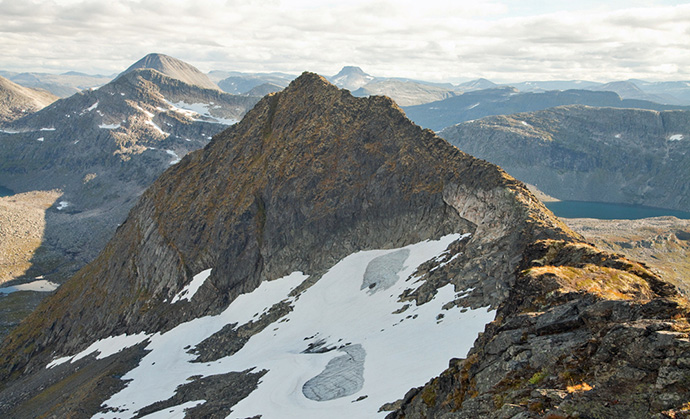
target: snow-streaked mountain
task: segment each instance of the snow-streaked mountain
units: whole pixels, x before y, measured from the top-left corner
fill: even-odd
[[[136,62],[117,77],[120,77],[138,69],[153,69],[167,76],[184,82],[189,85],[196,86],[206,89],[219,89],[217,85],[210,80],[207,75],[198,70],[197,68],[181,60],[163,54],[155,53],[151,53]]]
[[[52,103],[58,99],[58,97],[46,91],[33,89],[21,86],[3,77],[0,77],[0,124],[10,122],[37,111]]]
[[[499,87],[496,83],[490,81],[490,80],[483,78],[473,80],[458,84],[455,88],[455,90],[462,92],[472,91],[476,90],[489,89]]]
[[[162,172],[189,152],[205,146],[214,135],[238,121],[259,98],[230,95],[215,89],[203,89],[166,76],[156,70],[140,69],[131,71],[97,90],[88,90],[58,101],[39,111],[18,120],[0,129],[0,175],[3,184],[18,192],[59,189],[63,194],[49,212],[43,248],[51,257],[34,261],[38,274],[55,275],[55,281],[65,280],[64,276],[93,258],[102,248],[118,224],[122,222],[139,194]]]

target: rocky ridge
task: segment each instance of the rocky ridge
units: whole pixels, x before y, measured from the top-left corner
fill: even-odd
[[[106,407],[101,404],[128,385],[118,378],[140,365],[154,333],[186,334],[183,323],[195,319],[205,323],[219,317],[229,305],[263,287],[280,287],[287,275],[298,285],[247,321],[227,324],[200,343],[183,348],[208,362],[221,362],[271,326],[276,333],[293,309],[327,278],[330,267],[363,250],[392,249],[443,237],[450,242],[442,253],[419,264],[400,286],[403,291],[393,297],[407,323],[415,321],[414,310],[436,301],[442,289],[451,288],[450,300],[442,306],[448,315],[482,307],[498,308],[498,315],[479,338],[465,362],[452,361],[451,369],[397,404],[408,418],[447,414],[462,417],[490,417],[505,406],[520,415],[530,411],[524,390],[557,388],[562,383],[550,375],[559,361],[573,367],[565,378],[590,404],[579,409],[586,412],[600,393],[583,390],[590,381],[587,359],[558,359],[559,352],[580,345],[585,334],[568,334],[569,330],[585,327],[579,318],[593,319],[597,333],[612,330],[624,320],[652,324],[655,335],[642,333],[643,338],[665,337],[657,347],[669,351],[665,361],[647,366],[648,373],[666,377],[651,395],[664,394],[664,403],[650,406],[652,412],[682,407],[684,358],[688,312],[675,289],[640,265],[593,248],[562,224],[520,183],[495,166],[461,152],[430,132],[413,125],[390,99],[383,97],[355,98],[315,74],[305,73],[281,92],[265,97],[237,124],[216,137],[204,149],[191,153],[169,169],[145,192],[103,252],[48,299],[2,343],[0,412],[7,415],[93,415]],[[166,400],[140,402],[136,415],[174,408],[204,409],[204,415],[226,414],[231,401],[222,404],[223,389],[232,386],[251,394],[265,370],[190,377]],[[392,251],[357,292],[373,294],[401,278],[387,279],[386,268],[396,271],[406,257],[403,250]],[[73,356],[100,339],[126,335],[143,339],[103,358]],[[313,336],[298,335],[306,352],[342,351],[361,364],[365,347],[332,347]],[[320,400],[324,377],[342,371],[359,375],[357,367],[341,369],[345,355],[302,390]],[[608,397],[625,377],[613,375],[596,385]],[[623,391],[609,412],[627,412],[633,404]],[[557,405],[530,393],[540,412]],[[496,386],[512,371],[515,384],[497,393]],[[364,394],[345,406],[369,403]],[[555,336],[565,345],[546,344]],[[199,405],[200,386],[208,389]],[[194,283],[196,289],[188,299],[183,298]],[[591,368],[607,366],[604,359]],[[432,324],[444,321],[440,314]]]
[[[220,312],[241,293],[248,293],[264,282],[297,270],[312,275],[303,287],[317,280],[330,265],[358,250],[397,247],[454,232],[472,232],[472,240],[455,245],[453,264],[440,270],[430,263],[420,273],[429,278],[422,285],[400,298],[420,305],[432,299],[438,288],[455,281],[460,289],[475,288],[463,303],[475,307],[496,305],[508,294],[522,247],[534,237],[555,238],[573,237],[529,192],[499,169],[457,151],[435,135],[411,124],[389,98],[379,97],[360,99],[332,86],[317,75],[305,73],[282,92],[265,98],[239,123],[215,138],[205,149],[191,154],[165,172],[145,193],[104,251],[39,307],[3,344],[4,382],[16,378],[25,387],[32,374],[45,375],[44,365],[57,355],[74,353],[96,340],[117,334],[170,329],[188,319]],[[197,273],[213,265],[209,279],[199,288],[190,304],[173,305],[169,302]],[[25,397],[39,391],[35,388],[20,392]],[[64,379],[74,372],[64,365]]]
[[[566,106],[537,112],[485,118],[445,129],[440,135],[464,151],[499,165],[518,179],[534,185],[544,192],[562,200],[571,200],[626,203],[690,211],[690,185],[687,168],[690,164],[690,111],[651,111],[636,109],[597,108],[578,106]]]

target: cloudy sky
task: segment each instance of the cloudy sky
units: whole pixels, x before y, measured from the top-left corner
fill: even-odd
[[[333,76],[343,65],[356,65],[375,76],[394,76],[458,82],[483,76],[497,82],[529,80],[580,79],[606,81],[640,78],[651,80],[690,80],[690,3],[667,0],[592,1],[588,0],[463,0],[449,1],[425,0],[85,0],[0,0],[0,70],[58,72],[71,70],[105,74],[118,73],[149,52],[160,52],[187,61],[202,70],[280,71],[298,74],[305,70]]]

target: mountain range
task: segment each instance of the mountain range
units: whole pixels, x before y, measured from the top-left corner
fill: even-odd
[[[523,93],[512,87],[498,87],[490,89],[476,90],[442,100],[413,106],[404,107],[407,116],[416,123],[424,127],[438,131],[459,123],[495,115],[508,115],[517,113],[537,111],[558,106],[579,104],[595,107],[632,108],[656,110],[690,109],[688,106],[665,105],[648,101],[632,99],[622,99],[618,94],[611,92],[584,90],[555,90],[540,92],[531,92]]]
[[[634,109],[597,108],[581,106],[565,106],[529,113],[489,117],[443,129],[440,135],[461,150],[499,165],[518,179],[534,185],[547,194],[565,200],[612,202],[642,205],[690,211],[690,140],[690,111],[653,111]]]
[[[384,97],[356,98],[315,74],[305,72],[283,91],[263,98],[237,123],[170,167],[145,191],[101,254],[45,300],[0,346],[0,412],[7,417],[253,417],[272,418],[295,417],[568,417],[578,412],[605,417],[643,417],[680,412],[687,403],[688,304],[672,286],[640,264],[593,248],[550,213],[523,185],[496,166],[463,153],[433,133],[412,124],[394,102]]]

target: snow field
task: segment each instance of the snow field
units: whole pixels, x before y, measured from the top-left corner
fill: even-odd
[[[439,259],[449,244],[463,236],[455,234],[433,241],[427,241],[396,249],[364,251],[350,255],[332,267],[320,280],[297,296],[287,296],[308,277],[298,271],[277,280],[263,282],[255,291],[240,296],[220,315],[203,317],[179,325],[168,332],[109,338],[95,343],[78,355],[53,361],[52,366],[99,350],[99,358],[148,339],[147,354],[137,367],[121,378],[129,382],[125,388],[105,402],[104,406],[119,410],[95,415],[99,418],[130,417],[141,408],[172,397],[177,386],[186,383],[190,376],[208,376],[254,368],[253,372],[268,371],[261,379],[258,388],[234,407],[230,418],[244,418],[262,414],[262,419],[279,418],[320,418],[385,417],[386,412],[378,413],[379,406],[403,397],[410,388],[422,385],[445,369],[450,358],[465,356],[486,324],[494,319],[494,313],[485,308],[462,312],[458,309],[442,310],[443,305],[466,293],[464,289],[456,293],[451,283],[441,288],[430,302],[419,306],[412,302],[398,302],[398,296],[407,289],[419,286],[411,276],[422,262]],[[293,307],[292,311],[249,339],[243,348],[233,355],[210,363],[191,363],[196,356],[188,353],[190,349],[228,324],[242,325],[266,312],[279,301],[285,301]],[[210,274],[210,268],[198,274],[172,301],[190,300]],[[356,354],[345,368],[323,374],[332,359]],[[166,417],[203,402],[194,401],[147,416],[151,418]],[[308,391],[326,395],[322,401],[311,400],[304,395],[303,385],[311,380],[317,387]],[[362,375],[363,382],[334,394],[330,387],[341,388],[344,381]],[[322,353],[304,353],[309,345],[321,343],[332,350]],[[366,278],[385,278],[385,284],[364,282]],[[320,375],[330,377],[328,383],[312,379]],[[411,305],[403,313],[392,314],[406,304]]]

